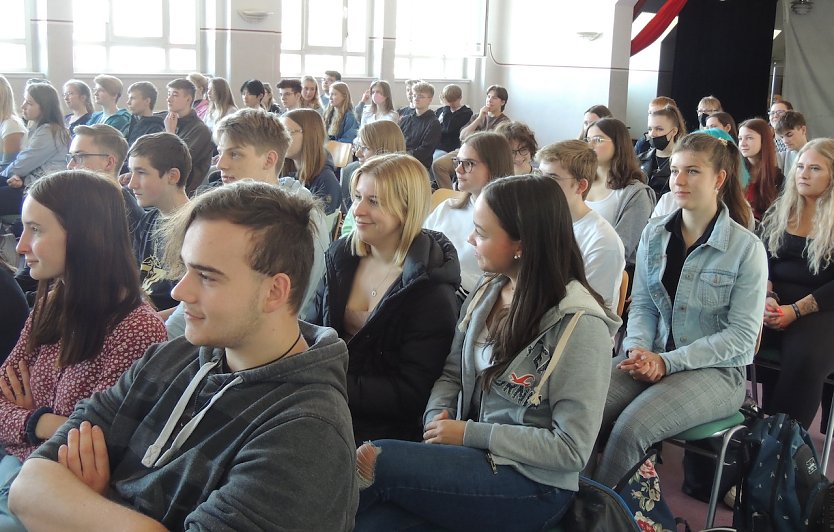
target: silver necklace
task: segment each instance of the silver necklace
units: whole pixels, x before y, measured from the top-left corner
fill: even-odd
[[[371,294],[372,298],[375,298],[377,296],[377,292],[379,288],[385,281],[389,276],[393,270],[395,266],[396,265],[392,265],[389,269],[386,274],[381,281],[377,284],[375,288],[372,289]]]

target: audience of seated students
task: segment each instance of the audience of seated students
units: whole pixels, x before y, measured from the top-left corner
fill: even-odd
[[[652,213],[652,218],[661,216],[665,216],[674,212],[679,209],[674,192],[670,191],[663,195],[658,201]],[[752,209],[747,203],[747,214],[742,217],[734,218],[735,213],[731,210],[730,215],[736,223],[752,231],[755,229],[755,218],[754,218]],[[737,139],[732,137],[724,129],[716,128],[699,129],[700,133],[706,134],[727,142],[735,144]],[[749,173],[743,160],[743,156],[738,152],[739,159],[740,161],[738,167],[739,174],[731,178],[737,180],[742,188],[743,191],[750,179]]]
[[[354,115],[350,92],[348,86],[342,82],[335,82],[330,85],[329,102],[323,116],[327,135],[330,140],[334,140],[346,143],[352,143],[355,138],[359,127],[359,123]]]
[[[287,193],[308,200],[314,196],[293,177],[278,178],[291,139],[278,116],[261,109],[242,109],[220,120],[216,127],[215,134],[219,154],[216,165],[221,174],[220,184],[226,185],[243,180],[251,180],[277,186]],[[324,255],[330,243],[330,231],[321,208],[316,208],[310,214],[315,224],[314,257],[302,308],[313,300],[318,284],[324,274]],[[181,337],[185,331],[185,317],[184,306],[181,302],[166,322],[169,338]],[[305,319],[303,312],[300,316]]]
[[[788,100],[779,100],[773,102],[768,113],[769,123],[771,127],[774,131],[779,120],[788,110],[794,110],[793,105]],[[777,135],[775,139],[775,145],[777,153],[784,153],[787,149],[782,139]]]
[[[0,173],[0,215],[11,215],[20,214],[25,191],[42,176],[65,167],[66,157],[70,139],[69,132],[64,125],[58,95],[53,86],[47,83],[33,83],[26,86],[21,107],[24,120],[30,122],[33,126],[23,147],[16,157]]]
[[[314,77],[307,75],[300,77],[300,81],[302,85],[301,94],[301,107],[313,109],[323,116],[324,111],[324,107],[320,98],[318,85]]]
[[[557,524],[569,507],[578,488],[579,473],[589,459],[601,420],[610,369],[611,339],[621,321],[603,307],[586,280],[581,256],[574,239],[569,210],[559,185],[550,178],[527,175],[498,179],[486,186],[475,205],[475,230],[470,238],[484,271],[491,273],[467,301],[441,376],[433,387],[424,415],[423,443],[386,440],[367,443],[357,450],[360,497],[356,531],[401,529],[406,525],[425,529],[474,530],[548,530]]]
[[[586,110],[583,116],[583,124],[578,140],[585,140],[588,135],[587,134],[588,129],[591,124],[603,118],[613,117],[613,114],[607,106],[599,104],[592,106]]]
[[[207,126],[213,131],[216,125],[221,119],[237,110],[231,89],[228,83],[224,78],[214,77],[209,82],[208,87],[207,98],[209,102],[207,112],[204,120]]]
[[[595,176],[586,195],[586,203],[614,227],[624,246],[626,267],[632,280],[637,248],[644,228],[652,212],[656,199],[654,191],[647,185],[636,158],[631,148],[631,142],[627,128],[623,122],[614,118],[603,118],[589,126],[587,141],[596,153],[598,162]]]
[[[337,71],[329,70],[324,72],[324,74],[321,79],[321,95],[320,97],[322,105],[325,109],[329,106],[329,102],[330,86],[334,83],[342,80],[341,74]]]
[[[136,269],[133,263],[121,191],[115,182],[87,171],[63,171],[44,177],[31,187],[23,206],[24,231],[16,249],[31,267],[31,276],[39,281],[36,302],[16,345],[0,369],[5,377],[0,383],[0,415],[0,443],[3,449],[0,484],[0,526],[5,530],[23,529],[7,511],[8,486],[24,460],[45,440],[51,438],[72,412],[77,402],[113,385],[150,345],[166,340],[164,326],[148,305],[142,302]]]
[[[209,78],[198,72],[192,72],[186,76],[186,79],[192,83],[195,87],[195,95],[192,107],[197,116],[202,120],[204,120],[208,109],[209,102],[207,96]]]
[[[644,455],[649,446],[692,427],[731,415],[741,406],[745,396],[745,366],[751,362],[762,321],[768,264],[762,242],[752,233],[733,220],[750,216],[737,175],[740,161],[736,145],[696,131],[680,140],[672,156],[672,185],[680,209],[671,215],[649,221],[640,242],[623,354],[613,360],[610,383],[599,443],[607,441],[594,478],[609,486],[615,485]]]
[[[699,102],[697,108],[697,112],[698,124],[700,129],[705,129],[708,127],[707,123],[707,119],[712,115],[719,112],[723,112],[723,109],[719,99],[711,94],[702,98]]]
[[[652,112],[663,108],[667,106],[678,107],[674,99],[664,96],[658,96],[650,101],[648,107],[647,115],[651,116]],[[648,130],[637,139],[634,148],[635,154],[639,155],[650,149],[649,138],[652,136]]]
[[[302,85],[300,81],[296,79],[283,79],[276,85],[276,89],[279,91],[282,108],[282,114],[292,110],[302,108]]]
[[[158,95],[157,89],[151,82],[141,81],[130,85],[127,92],[128,96],[126,106],[132,116],[126,137],[128,146],[132,146],[137,139],[144,135],[161,132],[165,130],[164,116],[153,114]],[[129,172],[126,159],[122,168],[122,173]]]
[[[708,116],[706,120],[706,125],[703,129],[715,128],[722,129],[727,132],[736,144],[738,137],[738,131],[736,123],[733,117],[728,113],[722,111],[718,111]]]
[[[264,94],[263,98],[260,103],[260,106],[267,111],[276,114],[281,114],[282,110],[281,108],[274,100],[273,92],[271,86],[268,82],[263,82]]]
[[[0,75],[0,172],[13,161],[21,150],[28,133],[26,126],[17,113],[15,102],[12,89],[8,81],[4,76]]]
[[[424,81],[420,79],[407,79],[404,83],[406,101],[406,105],[398,109],[397,112],[400,119],[413,112],[414,108],[413,91],[413,86]]]
[[[117,129],[126,135],[130,123],[131,115],[127,109],[119,108],[117,104],[119,99],[122,95],[123,85],[119,78],[109,75],[101,74],[94,77],[93,99],[95,104],[101,107],[102,111],[94,112],[87,123],[87,125],[92,125],[101,123],[109,125]]]
[[[687,132],[685,123],[680,110],[676,107],[668,105],[650,113],[648,119],[648,149],[638,155],[641,169],[647,179],[647,183],[655,191],[655,196],[659,197],[670,190],[669,178],[670,174],[670,157],[678,141],[685,136]]]
[[[66,165],[67,169],[83,169],[97,172],[107,176],[118,182],[120,173],[127,159],[128,143],[118,130],[105,124],[97,124],[90,126],[78,126],[70,147]],[[129,189],[121,186],[121,191],[124,199],[129,231],[132,238],[139,221],[146,214]]]
[[[430,213],[424,224],[425,228],[444,233],[456,248],[460,264],[461,278],[459,296],[462,300],[476,287],[483,274],[478,262],[475,248],[469,244],[468,239],[474,229],[473,220],[474,204],[485,186],[494,179],[513,175],[513,164],[510,145],[504,136],[494,132],[480,132],[472,135],[465,140],[457,152],[456,166],[458,189],[467,194],[462,198],[452,198],[443,201]]]
[[[808,142],[806,121],[803,115],[796,111],[787,111],[779,120],[775,126],[775,130],[777,137],[781,138],[786,148],[785,152],[776,155],[783,174],[791,170],[796,160],[799,150]]]
[[[357,119],[360,121],[360,126],[380,120],[389,120],[397,123],[400,117],[394,109],[391,90],[389,83],[383,80],[375,80],[363,94],[362,98],[357,104],[354,111]]]
[[[243,104],[243,107],[257,109],[262,107],[261,103],[266,93],[264,85],[260,80],[252,79],[244,82],[241,86],[240,91]]]
[[[430,107],[434,94],[434,87],[430,84],[423,81],[412,86],[414,107],[414,111],[400,118],[399,124],[406,141],[406,149],[408,154],[413,156],[425,166],[427,170],[431,169],[432,157],[441,137],[441,126],[435,114],[431,111]]]
[[[348,403],[351,410],[356,445],[375,438],[394,438],[419,441],[422,433],[420,419],[433,384],[440,374],[451,344],[459,307],[455,293],[460,283],[460,269],[454,247],[442,233],[421,229],[429,210],[431,190],[426,170],[415,158],[402,154],[386,154],[370,158],[353,174],[351,188],[354,198],[355,229],[349,236],[335,241],[328,250],[325,276],[318,289],[312,322],[333,328],[347,344],[350,357],[347,378]]]
[[[175,134],[185,142],[189,149],[192,164],[191,173],[187,178],[186,187],[187,194],[191,196],[207,177],[214,148],[211,130],[197,116],[193,111],[191,106],[195,92],[195,86],[186,79],[180,78],[172,81],[167,84],[168,91],[166,100],[168,112],[164,120],[166,132]]]
[[[189,201],[185,191],[186,179],[191,169],[191,158],[188,148],[180,138],[170,133],[161,132],[143,136],[132,145],[128,154],[130,173],[129,188],[135,195],[139,204],[145,211],[134,233],[133,248],[138,267],[142,289],[163,320],[168,317],[178,302],[171,297],[171,290],[177,281],[171,278],[163,259],[165,243],[159,229],[163,218],[170,217]]]
[[[513,159],[513,164],[514,168],[513,175],[521,175],[533,173],[535,169],[533,165],[533,159],[538,150],[538,144],[536,140],[534,132],[525,124],[521,122],[509,121],[511,122],[504,122],[495,129],[495,132],[505,136],[509,142]]]
[[[433,155],[434,159],[458,149],[461,145],[460,130],[469,123],[473,114],[472,109],[462,103],[462,90],[460,86],[455,84],[450,84],[443,87],[440,94],[440,100],[444,105],[434,111],[441,125],[441,139]]]
[[[92,94],[90,88],[85,82],[76,79],[72,79],[63,84],[63,100],[70,112],[64,116],[64,122],[69,131],[71,136],[74,135],[74,128],[78,125],[86,125],[92,116],[93,110]]]
[[[536,155],[540,173],[557,181],[564,193],[571,216],[575,238],[583,259],[587,281],[591,288],[602,297],[607,308],[616,314],[620,296],[623,272],[626,267],[624,247],[620,238],[615,230],[605,218],[586,204],[585,200],[597,173],[597,155],[590,145],[580,140],[568,140],[549,145],[541,149]]]
[[[508,94],[506,88],[496,85],[492,85],[488,88],[485,104],[477,115],[473,117],[468,125],[461,129],[459,138],[462,142],[470,135],[478,131],[492,131],[503,122],[510,121],[509,117],[503,113],[508,99]],[[432,164],[432,173],[438,188],[453,188],[453,180],[455,176],[454,166],[452,160],[457,156],[456,152],[452,151],[447,154],[437,158]]]
[[[10,491],[10,508],[29,529],[91,529],[102,526],[102,518],[123,528],[240,530],[275,529],[351,531],[357,502],[355,458],[345,384],[348,352],[332,330],[299,322],[298,315],[313,259],[313,202],[261,183],[240,183],[215,189],[198,196],[172,220],[166,260],[174,259],[184,274],[173,295],[187,305],[186,337],[152,347],[113,387],[79,403],[68,422],[27,460]]]
[[[750,119],[741,123],[739,127],[739,139],[738,146],[745,159],[745,163],[750,175],[750,180],[745,191],[746,197],[753,209],[754,216],[757,221],[761,219],[765,212],[776,199],[784,183],[784,175],[778,165],[776,148],[774,142],[774,134],[767,122],[762,119]]]
[[[357,161],[353,161],[343,168],[341,172],[342,208],[347,217],[342,225],[342,236],[347,235],[353,228],[353,214],[350,210],[352,203],[352,196],[350,190],[351,175],[370,157],[388,153],[406,153],[405,139],[400,128],[396,123],[387,120],[370,123],[360,127],[357,137],[354,141],[353,146]]]
[[[834,360],[829,354],[834,337],[831,325],[834,306],[834,266],[831,261],[834,247],[834,199],[832,195],[834,175],[834,139],[815,139],[801,148],[795,165],[788,175],[784,192],[767,212],[762,223],[762,238],[768,250],[769,279],[764,318],[763,348],[775,347],[780,353],[778,376],[765,373],[764,408],[767,413],[785,412],[809,429],[819,405],[825,378],[834,370]]]
[[[24,325],[29,315],[29,308],[27,300],[20,286],[15,280],[13,268],[0,257],[0,299],[3,303],[0,307],[0,365],[5,360],[17,342]]]
[[[284,173],[295,178],[315,196],[321,200],[326,214],[331,214],[340,208],[341,200],[341,191],[331,156],[324,147],[325,137],[324,125],[321,116],[311,109],[298,109],[285,113],[281,118],[281,122],[292,137],[285,157],[293,162],[295,170]]]

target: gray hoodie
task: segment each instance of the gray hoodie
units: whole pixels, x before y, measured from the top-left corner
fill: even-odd
[[[471,293],[464,305],[454,341],[441,378],[435,383],[424,417],[424,424],[445,409],[452,418],[467,420],[463,445],[490,451],[495,464],[511,466],[533,481],[573,491],[578,490],[578,478],[590,455],[600,426],[610,378],[612,339],[622,321],[617,316],[601,306],[578,281],[571,281],[567,286],[567,295],[558,306],[547,312],[541,321],[538,335],[510,364],[483,395],[475,368],[476,342],[498,297],[505,278],[496,277]],[[563,354],[549,378],[541,387],[541,403],[537,406],[530,403],[561,335],[570,320],[579,311],[584,311],[567,343]],[[481,406],[476,419],[471,419],[473,400]]]

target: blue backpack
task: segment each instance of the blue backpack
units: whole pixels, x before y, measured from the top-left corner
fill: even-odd
[[[794,420],[785,414],[779,414],[755,421],[742,440],[743,460],[741,479],[734,506],[733,526],[737,531],[752,532],[766,531],[783,532],[795,532],[830,529],[824,526],[831,514],[833,490],[831,485],[820,469],[817,453],[807,432]]]

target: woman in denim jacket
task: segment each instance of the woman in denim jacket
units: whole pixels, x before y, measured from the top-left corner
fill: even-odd
[[[761,327],[767,277],[767,264],[764,247],[756,236],[734,220],[747,220],[750,214],[738,180],[741,159],[735,144],[698,132],[683,138],[671,157],[671,187],[680,208],[672,214],[651,220],[643,233],[637,255],[637,266],[623,355],[614,359],[600,438],[610,434],[594,478],[613,487],[653,444],[702,423],[729,416],[741,406],[745,393],[745,366],[752,362],[756,340]]]
[[[542,530],[558,523],[577,490],[579,473],[591,454],[601,418],[610,370],[611,337],[621,321],[601,305],[601,298],[588,288],[581,256],[573,237],[569,210],[558,183],[550,178],[526,175],[496,179],[486,186],[474,204],[474,230],[470,237],[481,269],[490,273],[468,297],[441,377],[435,383],[424,417],[424,443],[383,440],[361,446],[356,452],[361,485],[369,486],[361,492],[356,531],[402,530],[412,526],[458,530]],[[550,365],[555,346],[562,338],[567,342],[557,364]]]

